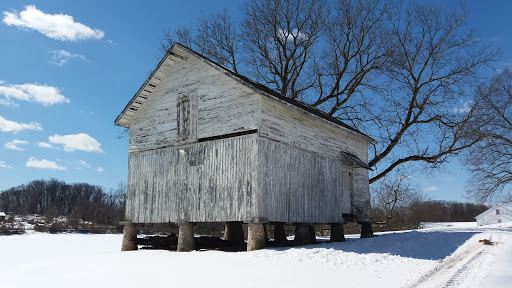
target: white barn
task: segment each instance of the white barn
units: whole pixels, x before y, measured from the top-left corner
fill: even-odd
[[[192,223],[225,222],[227,231],[233,225],[240,231],[243,222],[249,223],[249,235],[253,235],[252,230],[263,231],[264,224],[280,225],[293,222],[297,231],[303,231],[302,226],[325,223],[339,228],[346,220],[362,223],[362,236],[371,234],[370,201],[368,169],[368,143],[374,140],[356,129],[315,108],[295,100],[287,98],[268,88],[230,70],[179,44],[175,44],[169,51],[115,121],[116,126],[129,128],[129,151],[125,230],[133,234],[132,224],[163,223],[178,223],[180,227],[179,238],[187,231],[188,238],[193,237]],[[252,250],[252,237],[248,237],[248,250]]]
[[[512,210],[510,207],[500,206],[494,206],[475,217],[478,226],[486,225],[503,223],[508,222],[512,222]]]

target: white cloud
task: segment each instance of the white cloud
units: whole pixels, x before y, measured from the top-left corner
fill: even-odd
[[[423,188],[424,191],[435,191],[439,190],[439,187],[435,186],[431,186]]]
[[[67,168],[58,165],[56,162],[47,160],[46,159],[38,160],[33,157],[32,157],[26,162],[26,166],[29,167],[45,169],[53,169],[60,170],[64,170]]]
[[[456,177],[452,176],[446,176],[448,177],[444,177],[443,180],[448,181],[455,181],[456,179]]]
[[[99,172],[103,172],[104,170],[101,166],[97,168],[98,173]]]
[[[80,160],[80,164],[85,167],[89,168],[92,166],[86,162],[82,160],[81,162]]]
[[[1,101],[0,104],[4,103],[8,105],[13,102],[11,99],[23,100],[26,101],[35,102],[39,103],[45,106],[47,106],[59,103],[69,103],[70,101],[64,96],[60,93],[59,89],[51,86],[34,84],[26,83],[28,84],[12,85],[1,85],[4,83],[0,83],[0,95],[2,95],[6,98],[3,103]]]
[[[43,142],[39,142],[38,145],[39,147],[46,148],[55,148],[48,143],[44,142]]]
[[[469,100],[471,101],[462,101],[463,106],[461,107],[454,107],[453,110],[456,113],[466,113],[470,112],[472,107],[473,101]]]
[[[15,150],[24,150],[21,148],[17,146],[29,143],[26,141],[15,139],[14,140],[5,144],[5,148]]]
[[[289,41],[293,41],[294,38],[298,39],[299,41],[303,41],[308,39],[307,34],[306,34],[303,32],[299,32],[298,29],[292,29],[291,31],[280,29],[277,34],[277,35],[280,39],[284,41],[285,39]]]
[[[10,106],[14,104],[14,103],[11,102],[13,101],[8,101],[10,100],[0,98],[0,105]]]
[[[48,138],[50,143],[55,144],[59,144],[63,146],[64,151],[71,152],[76,150],[80,150],[88,152],[102,152],[101,148],[101,144],[96,140],[88,135],[89,134],[81,133],[80,134],[62,135],[55,135]]]
[[[118,46],[119,44],[119,43],[109,39],[108,41],[107,39],[107,42],[114,46]]]
[[[8,164],[4,161],[0,161],[0,168],[12,168],[12,166],[6,165]]]
[[[70,60],[73,59],[78,59],[84,61],[88,60],[82,55],[78,54],[74,54],[68,51],[64,50],[50,50],[49,52],[51,56],[50,64],[51,63],[61,67],[62,66]]]
[[[36,122],[26,123],[19,123],[12,121],[10,121],[0,116],[0,131],[5,132],[12,132],[16,133],[23,130],[42,130],[41,126],[40,124]]]
[[[104,31],[97,29],[92,29],[85,25],[78,22],[75,22],[72,16],[63,14],[47,14],[39,10],[33,5],[26,5],[24,11],[11,13],[4,11],[4,15],[3,22],[8,25],[32,29],[37,31],[52,39],[67,41],[74,41],[90,39],[101,39],[104,35]]]

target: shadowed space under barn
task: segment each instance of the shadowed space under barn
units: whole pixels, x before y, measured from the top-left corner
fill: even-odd
[[[179,225],[177,251],[188,251],[195,248],[194,227],[196,223],[225,223],[224,239],[238,245],[245,241],[241,223],[247,223],[247,250],[262,249],[267,241],[267,225],[274,227],[274,241],[287,241],[283,224],[295,225],[295,244],[306,244],[315,242],[313,224],[331,224],[331,241],[344,241],[343,223],[349,221],[361,222],[361,237],[371,235],[370,202],[367,157],[367,144],[373,139],[340,121],[306,104],[287,98],[220,65],[179,44],[174,44],[115,121],[115,125],[129,128],[129,152],[125,226],[123,250],[136,249],[137,225],[152,223],[175,223]]]

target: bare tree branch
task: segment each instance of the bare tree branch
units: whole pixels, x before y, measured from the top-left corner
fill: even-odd
[[[243,3],[241,24],[234,22],[226,10],[216,14],[203,13],[196,25],[179,28],[172,33],[166,32],[163,47],[168,47],[175,39],[236,72],[247,74],[285,96],[308,103],[341,120],[346,121],[378,141],[369,145],[369,164],[375,171],[371,176],[371,184],[407,163],[423,163],[436,167],[448,161],[451,157],[483,140],[479,125],[475,125],[475,103],[464,102],[481,80],[482,71],[499,58],[499,52],[466,24],[467,11],[463,5],[457,5],[409,0],[399,2],[387,0],[260,0]],[[492,125],[503,129],[512,122],[498,106],[489,106],[501,121]]]
[[[512,192],[510,184],[512,184],[512,99],[511,95],[512,87],[512,70],[506,69],[494,77],[487,83],[480,86],[475,96],[475,117],[472,124],[478,128],[485,140],[479,142],[465,152],[465,162],[468,166],[472,176],[468,183],[468,191],[469,196],[478,201],[484,202],[494,200],[505,202],[512,202]]]

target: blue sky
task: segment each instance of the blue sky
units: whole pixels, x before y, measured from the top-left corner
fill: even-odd
[[[114,187],[121,181],[126,181],[128,138],[117,139],[123,129],[113,126],[114,120],[144,81],[158,61],[157,56],[164,29],[191,23],[204,11],[237,10],[238,1],[52,1],[35,1],[1,0],[0,8],[0,190],[26,183],[36,179],[47,179],[52,177],[69,182],[86,182],[103,186],[107,188]],[[508,31],[512,25],[510,14],[512,3],[503,1],[476,1],[468,3],[472,11],[469,22],[481,31],[482,36],[496,42],[504,51],[503,63],[512,63],[512,43]],[[443,171],[425,179],[420,175],[415,175],[421,186],[432,198],[448,200],[463,200],[465,175],[464,169],[456,161],[452,161]]]

